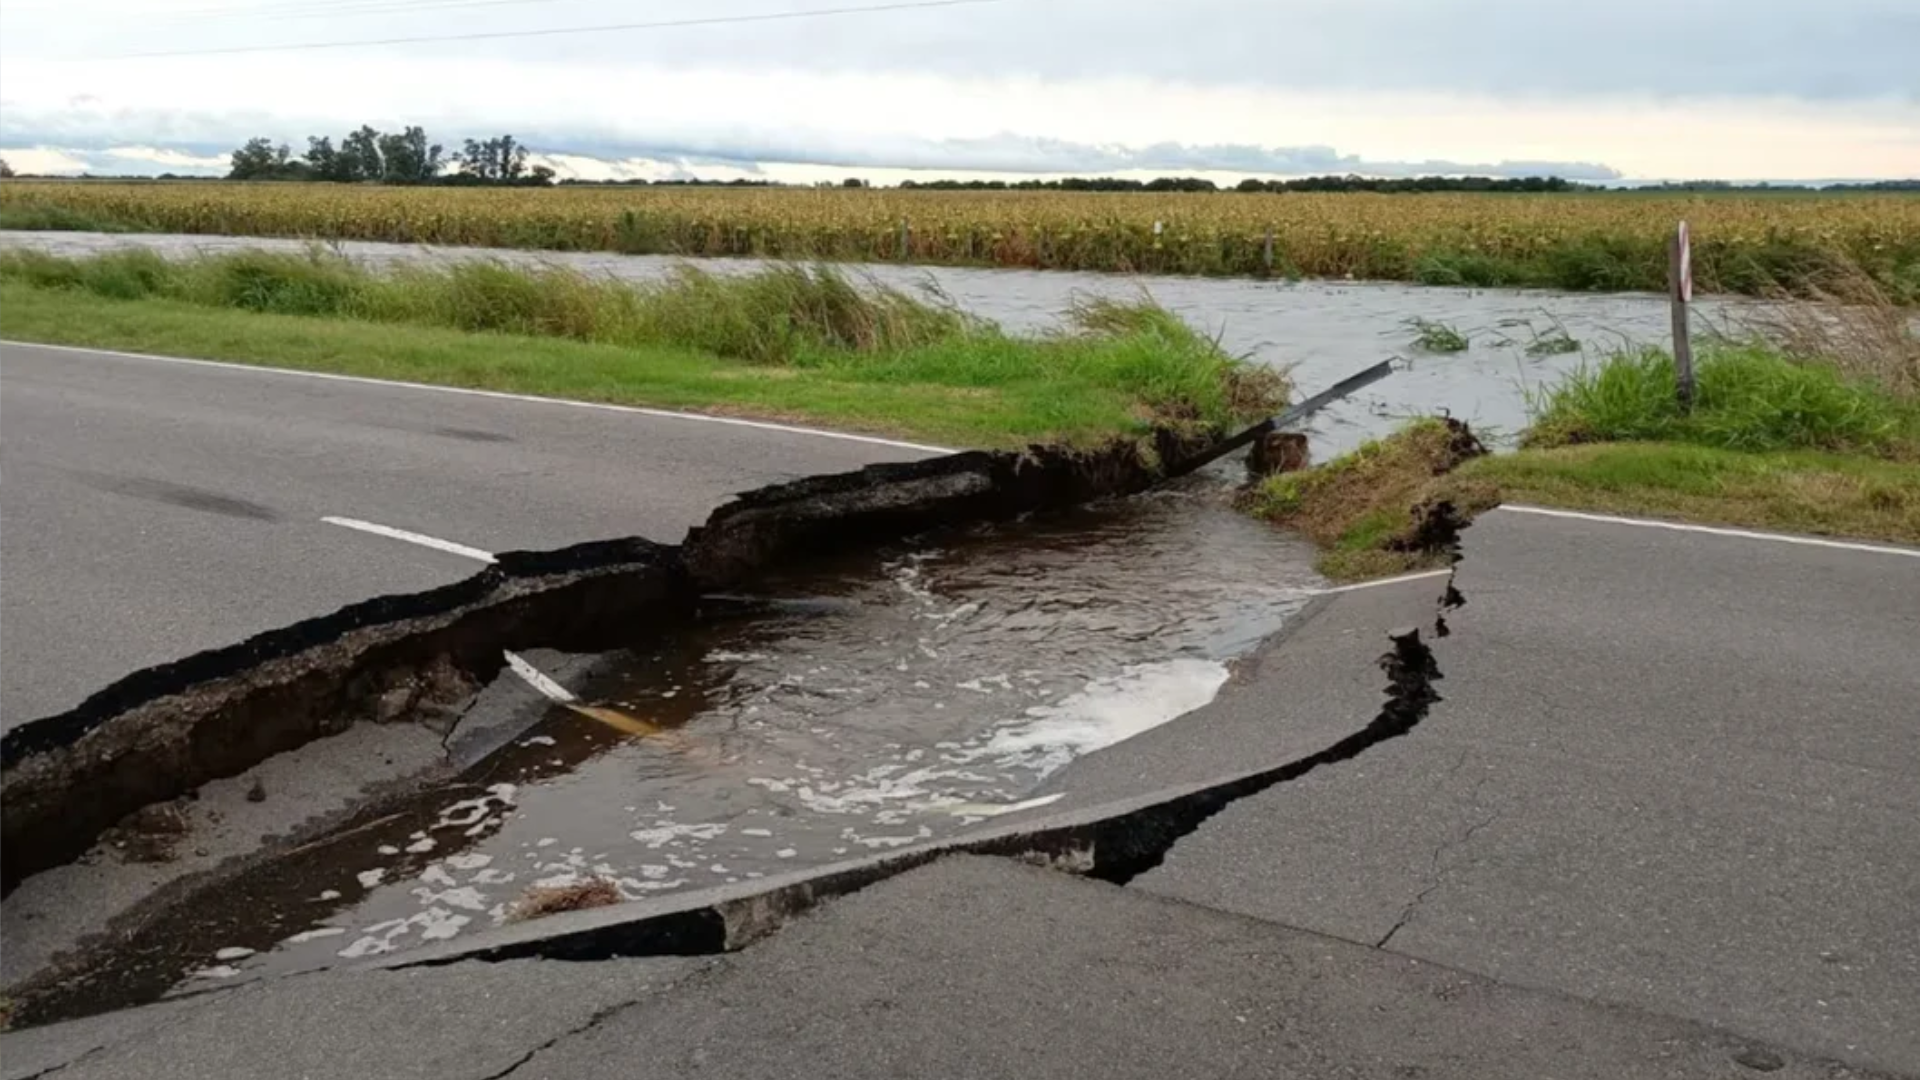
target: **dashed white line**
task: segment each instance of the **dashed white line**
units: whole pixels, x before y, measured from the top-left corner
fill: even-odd
[[[465,545],[431,536],[352,518],[328,516],[322,518],[322,522],[388,538],[407,542],[486,563],[494,563],[497,559],[492,553]]]
[[[1509,512],[1682,532],[1687,532],[1779,543],[1916,558],[1920,558],[1920,549],[1824,539],[1813,537],[1617,516],[1503,503],[1497,510]]]
[[[863,435],[731,417],[524,394],[266,366],[113,350],[0,339],[0,345],[141,360],[393,388],[438,392],[501,400],[587,409],[770,431],[896,448],[934,455],[958,453],[956,449]]]
[[[1311,595],[1317,596],[1337,594],[1448,576],[1454,571],[1450,569],[1440,569],[1345,585],[1312,590]]]

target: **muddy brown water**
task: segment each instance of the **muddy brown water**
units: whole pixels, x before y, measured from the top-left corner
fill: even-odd
[[[1228,663],[1283,626],[1321,586],[1304,544],[1233,511],[1220,472],[1133,499],[933,537],[763,582],[752,596],[712,597],[695,624],[631,650],[602,656],[572,688],[584,702],[616,711],[617,726],[539,701],[517,682],[494,687],[523,694],[527,727],[456,782],[346,822],[326,837],[195,896],[104,954],[45,1007],[52,1013],[91,1012],[254,976],[315,969],[501,926],[528,890],[604,878],[629,900],[766,876],[956,834],[1020,803],[1069,762],[1204,705],[1228,677]]]
[[[1411,361],[1409,369],[1322,413],[1311,426],[1316,456],[1339,453],[1411,416],[1444,412],[1467,421],[1486,436],[1515,433],[1527,424],[1526,395],[1601,351],[1628,341],[1664,342],[1669,334],[1669,310],[1664,296],[1447,288],[1395,284],[1318,281],[1283,283],[1246,280],[1106,275],[1072,272],[871,265],[857,268],[879,282],[908,288],[930,282],[961,307],[1018,332],[1054,327],[1077,294],[1125,298],[1146,290],[1160,303],[1221,340],[1233,353],[1292,370],[1298,385],[1310,392],[1395,354]],[[521,265],[555,265],[628,280],[657,279],[686,260],[657,256],[449,248],[366,242],[342,242],[327,245],[353,259],[375,266],[404,262],[497,259]],[[304,251],[304,241],[192,235],[0,232],[0,247],[27,247],[76,256],[134,244],[177,257],[253,248]],[[1455,354],[1424,354],[1413,345],[1412,318],[1445,323],[1469,335],[1470,348]],[[1696,303],[1697,328],[1734,323],[1752,303],[1716,297]],[[1529,356],[1527,345],[1559,328],[1583,346],[1583,352]],[[718,272],[748,272],[764,264],[742,260],[701,260],[698,266]]]

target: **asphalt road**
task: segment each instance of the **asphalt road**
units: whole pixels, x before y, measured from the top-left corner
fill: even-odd
[[[1436,647],[1443,699],[1415,734],[1228,807],[1134,887],[1528,985],[1679,1016],[1863,1065],[1920,1073],[1920,620],[1920,558],[1496,511],[1469,529],[1456,583],[1467,600]]]
[[[1511,985],[1337,940],[998,859],[946,860],[837,902],[745,952],[716,960],[469,963],[396,972],[335,972],[243,988],[137,1011],[4,1036],[2,1077],[23,1080],[57,1068],[61,1080],[132,1080],[165,1075],[238,1080],[270,1075],[311,1080],[432,1077],[436,1080],[582,1080],[610,1075],[785,1080],[792,1077],[1113,1080],[1408,1080],[1744,1080],[1764,1072],[1782,1080],[1870,1080],[1869,1075],[1676,1019]]]
[[[1920,699],[1920,558],[1495,511],[1471,529],[1457,580],[1466,602],[1434,645],[1442,698],[1412,732],[1228,806],[1175,843],[1162,865],[1121,888],[995,859],[948,859],[824,905],[741,952],[691,966],[626,960],[330,971],[3,1037],[7,1075],[60,1065],[74,1078],[167,1075],[403,1076],[580,1077],[603,1075],[610,1060],[643,1061],[660,1076],[945,1076],[1510,1078],[1886,1077],[1920,1075],[1915,1013],[1920,972],[1920,744],[1911,703]],[[1238,675],[1215,704],[1067,768],[1052,786],[1075,799],[1258,767],[1357,729],[1379,708],[1383,631],[1431,614],[1436,578],[1331,596]],[[390,1039],[397,1007],[424,1018]]]
[[[431,587],[470,574],[483,564],[474,558],[329,523],[327,517],[350,519],[439,539],[485,554],[636,534],[671,543],[733,493],[774,482],[925,455],[926,447],[703,419],[87,351],[6,344],[0,348],[0,720],[7,726],[65,710],[121,675],[385,593]]]

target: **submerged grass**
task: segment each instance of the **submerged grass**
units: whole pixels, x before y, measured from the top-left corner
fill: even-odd
[[[1404,325],[1414,333],[1414,345],[1421,350],[1434,353],[1454,353],[1466,351],[1470,346],[1469,337],[1448,324],[1416,317],[1405,320]]]
[[[1286,400],[1285,379],[1242,363],[1149,301],[1077,311],[1068,330],[1042,338],[1015,338],[939,299],[855,285],[832,269],[779,266],[749,275],[713,275],[690,269],[637,287],[559,270],[523,270],[486,262],[373,273],[339,258],[247,252],[177,263],[137,250],[84,259],[0,252],[0,327],[10,338],[109,347],[527,393],[793,419],[963,445],[1005,446],[1037,441],[1087,442],[1143,432],[1154,424],[1214,429],[1273,411]]]

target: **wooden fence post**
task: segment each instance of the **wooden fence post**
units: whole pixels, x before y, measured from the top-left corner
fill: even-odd
[[[1274,232],[1272,227],[1268,226],[1265,232],[1262,258],[1265,275],[1271,276],[1274,264]]]
[[[903,217],[900,222],[899,231],[898,258],[903,262],[909,260],[910,250],[910,227],[908,219]]]
[[[1689,230],[1686,222],[1681,220],[1669,245],[1669,265],[1673,351],[1677,380],[1678,401],[1683,412],[1691,412],[1695,390],[1689,327],[1689,306],[1692,296],[1692,289]]]

